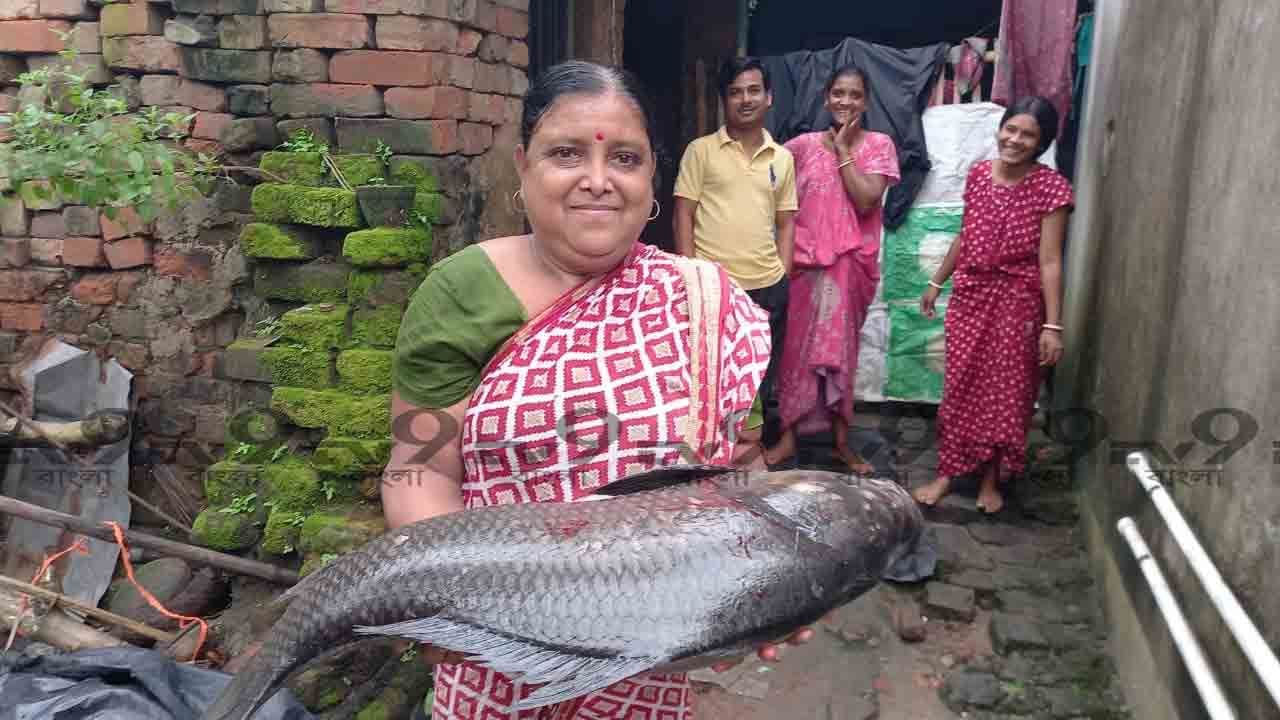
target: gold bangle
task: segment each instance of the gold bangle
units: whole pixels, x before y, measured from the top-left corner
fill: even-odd
[[[1041,324],[1044,329],[1054,330],[1055,331],[1061,332],[1065,329],[1061,326],[1047,323]]]
[[[842,162],[837,166],[838,171],[843,169],[846,166],[855,162],[857,159],[851,156],[849,159]]]

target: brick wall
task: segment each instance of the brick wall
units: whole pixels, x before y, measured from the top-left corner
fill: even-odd
[[[71,40],[95,82],[117,86],[132,108],[152,106],[195,114],[187,144],[193,150],[223,152],[228,163],[254,166],[295,129],[308,128],[340,153],[370,153],[380,140],[392,149],[391,169],[416,168],[415,182],[433,183],[432,259],[480,239],[523,229],[508,200],[518,185],[511,164],[528,61],[528,0],[175,0],[98,4],[84,0],[5,0],[0,3],[0,113],[14,110],[21,101],[14,79],[23,71],[53,61],[64,43],[55,32],[74,31]],[[13,371],[50,336],[112,356],[135,373],[135,454],[196,470],[224,453],[229,418],[244,407],[271,405],[273,385],[269,377],[253,377],[228,349],[264,318],[281,317],[316,299],[279,288],[340,283],[343,309],[355,315],[346,297],[350,272],[399,274],[384,286],[395,289],[412,279],[407,269],[360,269],[343,257],[341,237],[331,235],[312,246],[312,257],[285,260],[252,256],[240,243],[245,227],[255,220],[250,196],[258,179],[236,175],[238,183],[222,183],[213,194],[147,226],[128,214],[112,222],[93,209],[39,200],[15,187],[0,200],[0,398],[12,399],[17,386]],[[133,489],[163,502],[149,472],[134,469]]]

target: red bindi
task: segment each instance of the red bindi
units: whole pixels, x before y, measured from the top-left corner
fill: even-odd
[[[597,141],[603,141],[605,138],[603,134],[598,132],[595,137]]]

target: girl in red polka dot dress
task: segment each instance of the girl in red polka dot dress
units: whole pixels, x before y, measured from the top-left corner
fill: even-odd
[[[998,158],[975,164],[966,180],[962,229],[920,301],[923,314],[931,318],[941,286],[954,273],[954,284],[944,320],[946,360],[942,403],[938,415],[940,444],[938,478],[914,492],[918,503],[933,505],[949,491],[952,477],[982,473],[977,508],[992,514],[1003,507],[1000,483],[1025,471],[1025,441],[1043,371],[1059,362],[1063,351],[1060,320],[1062,292],[1061,263],[1067,216],[1074,204],[1072,189],[1064,176],[1037,161],[1058,133],[1058,117],[1052,105],[1042,97],[1028,97],[1012,105],[1002,118],[997,134]]]

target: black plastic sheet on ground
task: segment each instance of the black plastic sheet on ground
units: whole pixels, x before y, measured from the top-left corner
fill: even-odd
[[[38,656],[10,654],[0,660],[0,720],[193,720],[200,717],[231,679],[229,674],[176,662],[156,651],[138,648],[120,647],[80,651],[75,653]],[[254,715],[254,720],[315,720],[287,689],[282,689]]]

